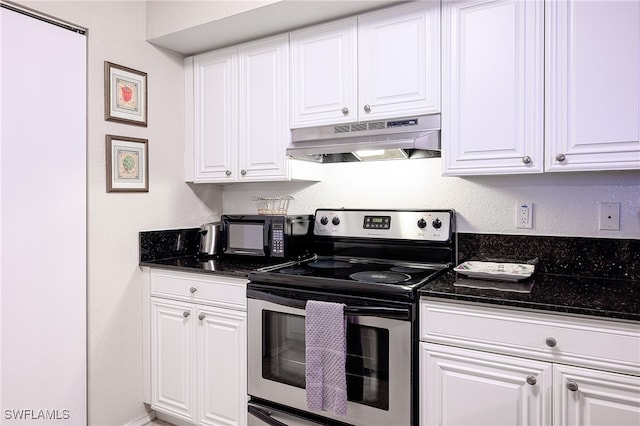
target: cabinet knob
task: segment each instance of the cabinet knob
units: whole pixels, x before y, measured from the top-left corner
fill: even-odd
[[[200,319],[198,320],[203,320],[205,319],[205,315],[201,313],[202,314],[199,314],[198,318]]]
[[[190,316],[190,312],[188,311],[184,311],[183,313],[183,317],[186,318]]]
[[[365,104],[367,105],[364,105],[364,110],[367,114],[368,113],[371,111],[371,108],[369,104]]]
[[[247,171],[243,169],[241,171],[241,175],[244,176],[247,174]]]
[[[229,176],[233,173],[229,170],[226,170],[225,172],[226,176]]]
[[[561,162],[565,161],[566,157],[564,154],[557,154],[556,156],[556,160],[559,162]]]
[[[528,377],[527,375],[526,382],[530,385],[535,385],[537,382],[537,380],[535,376],[529,375]]]
[[[567,381],[567,389],[570,391],[574,392],[578,390],[578,388],[579,388],[577,383],[573,381],[569,381],[568,383]]]
[[[554,347],[558,344],[557,343],[556,339],[552,337],[547,337],[545,341],[546,345],[550,347]]]
[[[349,110],[347,107],[343,107],[342,110],[341,110],[344,115],[348,115],[349,111]]]
[[[523,163],[526,164],[530,164],[532,161],[530,156],[524,156],[522,159]]]
[[[197,288],[193,287],[190,287],[189,291],[193,294],[194,293],[197,291]]]

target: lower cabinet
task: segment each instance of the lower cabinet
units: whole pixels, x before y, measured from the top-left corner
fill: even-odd
[[[169,422],[203,425],[218,425],[222,426],[247,425],[246,357],[246,311],[219,306],[203,297],[206,287],[216,286],[216,282],[207,283],[202,274],[172,274],[162,272],[159,277],[151,276],[149,356],[150,402],[152,408]],[[168,298],[168,285],[173,282],[177,284],[175,298]],[[235,280],[237,285],[244,287],[243,280]],[[162,284],[154,286],[154,278]],[[183,300],[192,296],[196,301]],[[192,295],[200,293],[198,297]]]
[[[475,305],[444,302],[422,299],[420,311],[420,425],[429,425],[547,425],[566,426],[615,425],[640,425],[640,328],[637,323],[598,320]]]

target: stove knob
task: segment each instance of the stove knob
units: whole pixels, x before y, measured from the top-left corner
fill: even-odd
[[[432,226],[436,229],[437,229],[441,228],[442,224],[442,222],[437,218],[432,222]]]
[[[417,226],[422,229],[424,229],[428,223],[422,218],[417,221]]]
[[[333,225],[339,225],[340,223],[340,219],[337,217],[333,217],[332,222]]]
[[[325,216],[323,216],[322,218],[321,216],[320,223],[323,225],[327,225],[328,223],[328,218]]]

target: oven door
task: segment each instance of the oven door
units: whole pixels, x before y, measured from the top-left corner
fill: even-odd
[[[313,413],[347,423],[365,425],[411,425],[412,402],[411,357],[411,334],[410,307],[394,308],[382,306],[349,306],[344,310],[347,318],[347,388],[348,400],[346,416],[338,416],[325,411]],[[304,300],[278,296],[256,290],[250,290],[248,302],[248,391],[250,396],[260,398],[300,410],[308,411],[307,407],[305,385],[305,319]]]

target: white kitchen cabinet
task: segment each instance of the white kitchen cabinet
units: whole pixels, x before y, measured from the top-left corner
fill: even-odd
[[[435,0],[407,4],[291,32],[291,60],[292,128],[402,117],[440,112],[440,4]]]
[[[515,0],[443,1],[443,105],[442,124],[443,174],[450,176],[514,174],[566,171],[640,170],[640,4],[636,1],[569,1],[523,2]]]
[[[640,378],[631,376],[563,365],[555,365],[553,373],[554,388],[554,424],[566,426],[606,426],[610,425],[623,426],[636,426],[640,424],[640,400],[639,396]]]
[[[343,123],[356,121],[358,112],[357,85],[357,18],[353,17],[297,31],[290,33],[291,67],[290,81],[291,93],[291,128]]]
[[[550,363],[531,360],[427,343],[420,343],[420,386],[421,390],[420,405],[421,425],[469,425],[484,426],[505,425],[538,426],[551,424],[552,412],[551,390],[552,386],[552,367]]]
[[[195,377],[196,365],[195,348],[196,344],[195,331],[193,326],[195,306],[184,303],[157,298],[151,298],[151,305],[152,318],[151,323],[151,399],[151,405],[154,409],[195,424],[194,410],[195,406]]]
[[[358,16],[358,57],[359,115],[360,121],[394,118],[440,112],[440,1],[419,1]]]
[[[512,424],[569,425],[637,425],[640,418],[640,328],[635,322],[598,319],[496,307],[474,303],[463,303],[423,297],[420,306],[420,424],[425,425],[473,424],[478,425]]]
[[[524,173],[541,173],[543,169],[543,149],[544,125],[543,121],[544,35],[544,3],[539,1],[499,0],[443,1],[443,63],[442,142],[443,174],[449,176]]]
[[[288,87],[288,35],[280,35],[221,50],[207,53],[185,59],[186,104],[185,109],[185,179],[198,183],[223,183],[277,181],[295,179],[316,179],[314,165],[302,164],[286,157],[286,148],[290,141]]]
[[[640,1],[546,1],[546,143],[545,166],[547,171],[640,170]]]
[[[234,426],[245,425],[247,420],[246,359],[246,300],[245,296],[246,280],[222,276],[150,269],[148,282],[150,299],[149,342],[149,379],[151,407],[168,420],[179,420],[198,425]]]

